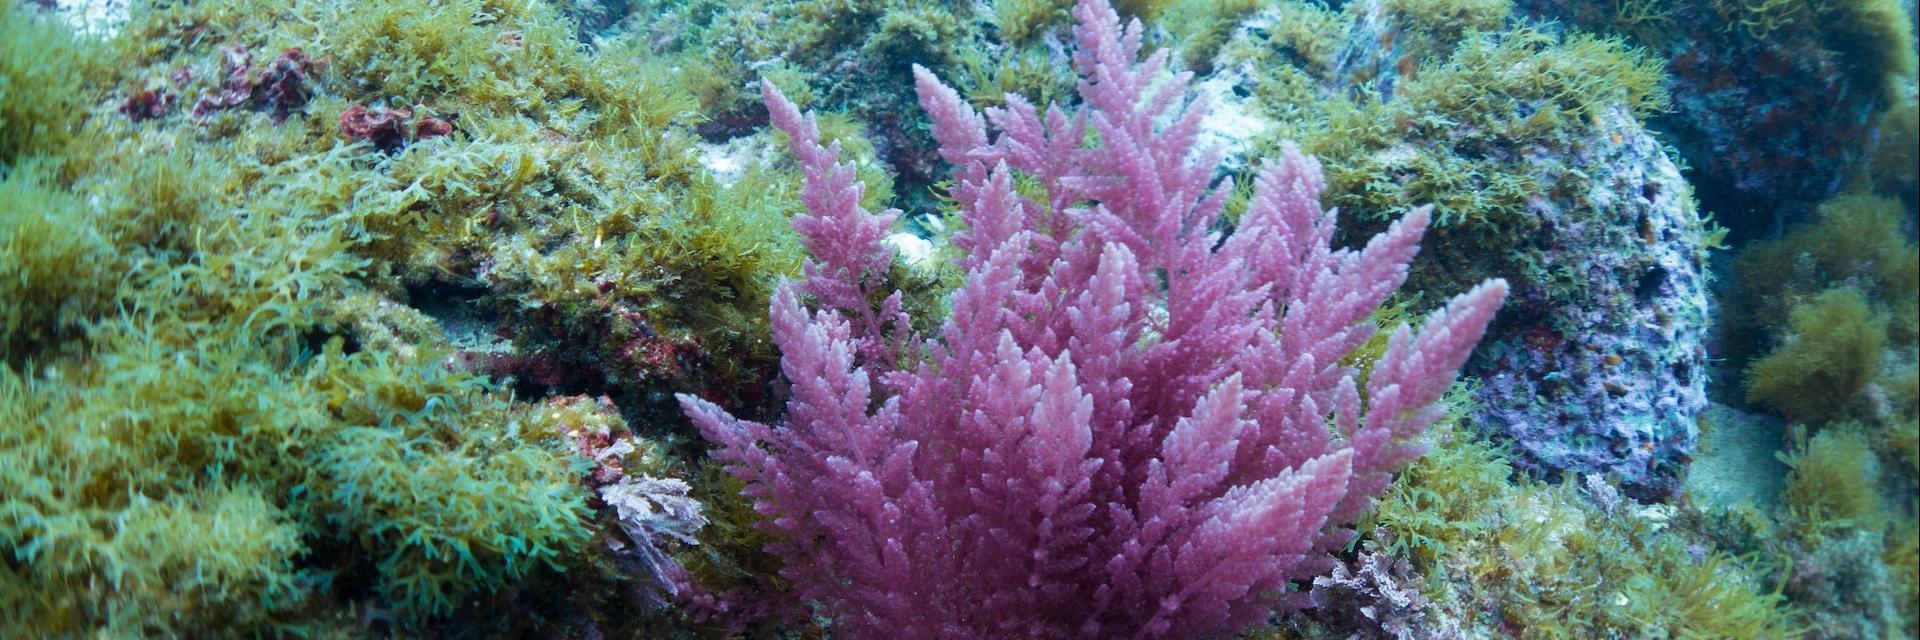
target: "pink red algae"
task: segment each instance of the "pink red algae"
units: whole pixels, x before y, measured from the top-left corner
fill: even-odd
[[[387,108],[377,107],[370,109],[361,105],[354,105],[345,110],[340,117],[340,132],[351,140],[367,140],[383,152],[392,152],[403,148],[413,141],[448,135],[452,132],[452,125],[445,120],[423,115],[416,120],[412,109],[404,107]]]
[[[175,102],[175,95],[164,90],[149,90],[140,91],[130,96],[118,106],[118,111],[137,122],[161,117],[172,108]]]
[[[117,110],[133,121],[138,122],[159,118],[172,110],[178,100],[175,93],[163,87],[138,90],[129,96],[118,105]],[[194,79],[194,73],[187,67],[181,67],[174,70],[169,76],[173,88],[177,90],[183,88]]]
[[[275,125],[283,122],[293,113],[301,109],[312,96],[309,80],[314,63],[299,47],[286,49],[268,63],[265,69],[257,78],[252,75],[252,56],[247,48],[239,46],[225,48],[224,80],[217,91],[201,96],[193,106],[192,115],[195,120],[204,120],[221,111],[242,106],[249,106],[269,112]],[[176,83],[183,77],[190,79],[192,75],[183,69],[175,73]]]

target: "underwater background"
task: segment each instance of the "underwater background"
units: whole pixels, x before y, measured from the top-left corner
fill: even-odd
[[[0,0],[0,637],[255,637],[819,638],[858,637],[1594,638],[1912,638],[1920,629],[1920,132],[1913,0],[1114,0],[880,0],[294,0]],[[1297,487],[1319,515],[1268,514],[1244,486],[1292,496],[1290,483],[1249,482],[1189,500],[1194,538],[1234,524],[1233,546],[1272,546],[1277,579],[1181,573],[1200,543],[1140,545],[1137,572],[1086,550],[1126,518],[1070,524],[1139,500],[1157,468],[1213,456],[1238,478],[1261,411],[1220,419],[1230,435],[1177,449],[1223,387],[1239,392],[1238,341],[1200,364],[1215,376],[1137,438],[1157,450],[1113,497],[1028,522],[953,515],[1007,473],[997,504],[1075,492],[1042,482],[1101,455],[1081,449],[1058,467],[992,471],[1005,456],[1046,458],[1041,435],[953,446],[980,455],[940,459],[935,439],[900,436],[921,474],[826,451],[835,424],[854,434],[916,407],[906,378],[977,380],[982,406],[1033,395],[1032,422],[1080,423],[1112,407],[1053,385],[1101,365],[1042,334],[964,372],[927,355],[962,342],[996,265],[1031,286],[1083,262],[1095,283],[1120,259],[1071,251],[1098,234],[1127,237],[1117,179],[1079,175],[1123,140],[1194,165],[1220,215],[1184,218],[1192,245],[1224,255],[1300,194],[1339,213],[1330,243],[1373,265],[1370,241],[1427,220],[1418,251],[1371,301],[1308,392],[1317,440],[1370,455],[1358,407],[1385,406],[1397,324],[1416,351],[1452,319],[1463,362],[1423,378],[1437,395],[1369,476]],[[1034,576],[1082,576],[1083,590],[956,588],[914,560],[1004,547],[1033,554]],[[1076,313],[1129,309],[1139,327],[1107,350],[1122,353],[1172,339],[1180,269],[1143,266],[1123,302],[1060,297]],[[1217,615],[1189,628],[1117,603],[1165,570],[1186,609]],[[814,356],[834,390],[861,389],[846,424],[820,417]],[[1247,306],[1236,316],[1286,344],[1279,317],[1313,298]],[[1057,251],[994,261],[980,239],[999,232]],[[964,476],[973,497],[919,497],[916,479]],[[997,205],[1027,211],[1033,233],[981,228]],[[1465,298],[1486,301],[1497,278],[1505,304],[1470,328]],[[1011,531],[1055,526],[1084,545],[1016,540]],[[846,520],[809,516],[802,499],[855,504]],[[1288,478],[1334,477],[1289,448]],[[882,319],[909,342],[855,342]],[[814,428],[827,440],[789,441],[764,425]],[[1254,515],[1304,531],[1264,537]],[[878,548],[867,563],[837,550],[856,541]],[[913,519],[914,496],[952,520]],[[925,409],[921,425],[970,417]],[[872,533],[897,524],[910,543]]]

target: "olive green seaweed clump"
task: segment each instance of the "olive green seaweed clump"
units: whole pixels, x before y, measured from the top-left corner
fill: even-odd
[[[917,184],[930,184],[937,170],[930,127],[913,97],[911,69],[915,64],[946,74],[962,67],[964,55],[981,69],[993,69],[977,51],[993,21],[987,12],[976,12],[970,3],[915,2],[904,0],[787,0],[748,4],[711,0],[636,4],[634,14],[648,21],[634,37],[651,43],[651,49],[681,72],[676,79],[695,99],[705,119],[698,128],[709,139],[721,141],[749,134],[766,123],[757,88],[763,77],[784,88],[800,105],[827,112],[839,112],[866,126],[873,155],[893,178]],[[1041,5],[1007,8],[1003,25],[1030,38],[1053,15]],[[1006,65],[1004,81],[1044,71],[1030,59]],[[903,194],[919,203],[908,208],[931,209],[923,192],[916,190]],[[862,167],[862,178],[875,177],[876,166]],[[886,196],[884,188],[868,195]],[[855,159],[869,155],[855,151]]]
[[[1435,448],[1408,468],[1365,521],[1375,529],[1371,537],[1388,551],[1409,559],[1421,579],[1412,584],[1430,603],[1425,620],[1436,630],[1447,624],[1469,637],[1581,638],[1606,637],[1789,638],[1800,634],[1795,612],[1769,580],[1768,567],[1757,559],[1706,548],[1704,535],[1681,525],[1690,516],[1669,505],[1635,505],[1596,477],[1583,483],[1543,484],[1516,473],[1500,450],[1451,427],[1431,432]]]
[[[993,36],[977,46],[962,47],[955,52],[953,69],[942,76],[953,78],[962,94],[978,108],[1003,106],[1010,94],[1018,94],[1037,106],[1070,102],[1078,98],[1072,90],[1075,77],[1062,54],[1048,43],[1066,40],[1070,3],[1063,0],[998,0],[992,4],[988,18]],[[1216,4],[1238,0],[1208,0]]]
[[[78,332],[83,322],[105,308],[116,285],[105,266],[114,260],[113,248],[90,219],[85,204],[75,195],[49,187],[45,168],[36,164],[12,168],[0,181],[0,235],[0,297],[9,302],[0,309],[0,343],[11,353],[25,353]]]
[[[1900,0],[1846,0],[1812,3],[1783,0],[1706,0],[1712,12],[1723,20],[1724,29],[1758,40],[1784,40],[1811,35],[1842,56],[1846,70],[1861,86],[1881,88],[1892,101],[1901,97],[1902,83],[1916,72],[1916,57],[1911,14],[1902,9]]]
[[[1920,101],[1909,99],[1889,110],[1882,118],[1878,140],[1870,160],[1868,176],[1876,191],[1901,196],[1910,207],[1920,206],[1920,166]]]
[[[1603,216],[1609,213],[1577,201],[1599,178],[1571,163],[1575,153],[1606,134],[1602,122],[1617,105],[1636,120],[1666,110],[1669,99],[1659,62],[1621,40],[1571,31],[1554,33],[1523,25],[1505,29],[1506,3],[1446,8],[1415,2],[1385,5],[1397,13],[1399,41],[1416,40],[1418,45],[1385,43],[1394,59],[1380,69],[1352,66],[1350,47],[1382,47],[1376,42],[1344,43],[1338,34],[1351,33],[1356,9],[1336,12],[1299,2],[1285,2],[1272,11],[1272,26],[1244,34],[1220,50],[1215,65],[1251,70],[1248,105],[1277,124],[1253,138],[1247,156],[1260,156],[1288,139],[1326,163],[1329,203],[1357,217],[1345,232],[1361,234],[1422,205],[1434,206],[1436,243],[1477,258],[1440,265],[1425,260],[1415,264],[1414,289],[1456,278],[1506,276],[1524,290],[1542,288],[1562,297],[1579,298],[1582,278],[1551,279],[1553,270],[1528,262],[1529,253],[1514,248],[1533,246],[1542,220],[1527,208],[1540,197],[1571,202],[1577,215]],[[1375,72],[1392,75],[1390,99],[1368,89],[1382,81]],[[1322,25],[1302,30],[1297,24]]]
[[[1844,637],[1883,637],[1910,635],[1920,627],[1920,549],[1920,507],[1911,500],[1916,487],[1911,445],[1900,442],[1920,435],[1920,423],[1908,412],[1889,425],[1880,420],[1829,423],[1808,435],[1809,429],[1795,428],[1793,445],[1779,456],[1789,466],[1776,534],[1759,540],[1764,552],[1794,559],[1783,581],[1788,596],[1797,604],[1810,625]]]
[[[1759,549],[1794,560],[1783,580],[1786,595],[1798,606],[1808,624],[1841,637],[1886,637],[1913,634],[1920,624],[1920,503],[1912,497],[1920,492],[1920,302],[1920,248],[1913,239],[1914,202],[1902,192],[1911,184],[1912,167],[1890,168],[1885,158],[1913,155],[1914,136],[1901,130],[1912,111],[1911,98],[1884,118],[1880,144],[1853,191],[1819,205],[1815,218],[1775,239],[1752,243],[1733,262],[1735,274],[1719,328],[1731,362],[1744,368],[1745,399],[1790,420],[1791,441],[1778,457],[1788,465],[1775,534],[1755,537]]]
[[[697,105],[672,68],[632,38],[584,48],[555,9],[543,3],[464,2],[353,4],[319,1],[257,7],[245,2],[162,7],[123,30],[123,42],[204,42],[201,54],[152,61],[125,76],[123,86],[163,86],[181,62],[196,74],[181,95],[205,92],[226,70],[206,63],[236,44],[262,57],[296,47],[314,61],[315,92],[295,126],[338,143],[352,142],[338,119],[352,108],[400,109],[448,123],[451,135],[362,153],[365,168],[317,178],[367,235],[357,253],[370,258],[368,278],[387,294],[462,298],[443,307],[499,322],[524,358],[502,363],[518,373],[537,359],[542,388],[622,394],[630,401],[700,386],[715,394],[758,393],[771,358],[761,306],[778,276],[798,270],[798,254],[783,221],[790,205],[782,179],[753,171],[733,185],[719,184],[701,167],[692,131]],[[253,114],[236,109],[215,112],[198,125],[215,134],[251,125]],[[300,153],[298,148],[268,148],[260,162],[282,162]],[[458,339],[491,341],[494,327],[472,327]]]
[[[88,54],[68,31],[29,17],[28,10],[9,2],[0,4],[0,40],[9,44],[0,50],[0,165],[11,164],[22,156],[44,151],[67,142],[80,115],[80,76],[68,68],[47,64],[46,60],[84,60]]]
[[[638,421],[663,389],[751,399],[764,391],[770,353],[761,311],[772,283],[798,265],[784,221],[791,178],[763,168],[724,186],[699,165],[691,131],[693,104],[668,67],[631,42],[584,47],[554,8],[542,3],[413,0],[389,3],[216,1],[138,4],[114,36],[77,35],[28,4],[0,3],[0,510],[0,636],[317,635],[616,632],[640,623],[633,594],[658,587],[607,551],[631,545],[593,497],[589,480],[611,464],[630,473],[666,474],[672,425]],[[625,437],[641,431],[641,452],[590,462],[583,437]],[[344,125],[356,111],[398,118],[382,139]],[[605,393],[622,406],[573,401]]]
[[[1854,404],[1862,390],[1879,375],[1887,338],[1886,318],[1875,313],[1864,294],[1852,287],[1838,287],[1822,293],[1808,303],[1792,308],[1789,337],[1778,350],[1755,362],[1747,373],[1749,399],[1778,406],[1789,417],[1821,421],[1841,416],[1848,406]]]
[[[1644,46],[1686,57],[1704,40],[1736,47],[1752,52],[1787,52],[1800,55],[1832,55],[1844,80],[1891,105],[1911,95],[1908,88],[1920,63],[1916,53],[1913,15],[1902,7],[1902,0],[1838,0],[1823,2],[1788,0],[1615,0],[1611,2],[1563,3],[1552,0],[1527,0],[1525,4],[1551,9],[1543,13],[1592,28],[1629,35]],[[1689,21],[1696,23],[1692,29],[1684,24]]]
[[[585,562],[590,516],[565,424],[543,419],[535,407],[514,403],[475,375],[447,368],[440,349],[426,343],[407,353],[347,349],[373,340],[352,322],[399,324],[408,320],[356,283],[368,261],[353,257],[339,221],[295,205],[315,195],[298,186],[311,167],[293,161],[267,171],[248,193],[215,193],[175,229],[191,250],[168,247],[170,233],[141,233],[139,217],[101,221],[101,234],[116,239],[104,267],[122,274],[105,289],[113,304],[86,317],[82,333],[25,354],[10,348],[0,372],[0,494],[0,547],[7,555],[0,600],[8,635],[39,636],[101,632],[113,635],[320,630],[353,626],[349,603],[390,611],[396,624],[410,625],[461,609],[488,593],[515,592],[523,579]],[[77,188],[104,195],[152,172],[126,171],[89,177]],[[131,154],[105,163],[166,164],[182,159]],[[219,157],[218,151],[183,151],[200,163]],[[235,216],[241,197],[261,215]],[[8,262],[47,257],[9,252]]]
[[[1883,524],[1886,516],[1878,488],[1880,469],[1872,450],[1873,444],[1866,436],[1858,423],[1844,423],[1829,426],[1781,456],[1791,470],[1782,500],[1797,521],[1818,529],[1833,527],[1859,527],[1865,529],[1876,529]]]
[[[1816,221],[1775,240],[1754,243],[1735,260],[1736,281],[1722,326],[1735,364],[1752,357],[1745,376],[1748,399],[1778,408],[1789,418],[1815,423],[1913,409],[1917,396],[1910,383],[1920,331],[1920,250],[1901,228],[1911,209],[1900,200],[1873,195],[1854,194],[1839,197],[1821,206]],[[1870,390],[1892,404],[1878,409],[1867,395]],[[1758,358],[1750,354],[1771,347]]]
[[[1501,30],[1512,17],[1513,0],[1384,0],[1381,5],[1393,22],[1406,26],[1401,37],[1412,41],[1397,43],[1383,43],[1382,46],[1400,45],[1419,57],[1436,54],[1444,55],[1448,47],[1473,33],[1493,33]]]

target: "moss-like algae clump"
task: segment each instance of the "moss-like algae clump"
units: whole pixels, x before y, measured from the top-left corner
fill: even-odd
[[[1698,530],[1673,526],[1690,517],[1670,507],[1634,505],[1595,476],[1584,483],[1546,484],[1517,476],[1503,454],[1491,445],[1446,427],[1431,434],[1437,448],[1411,465],[1363,524],[1375,527],[1372,537],[1397,555],[1407,556],[1422,579],[1412,584],[1433,603],[1425,619],[1442,638],[1446,628],[1467,637],[1501,636],[1531,638],[1651,637],[1701,638],[1720,637],[1783,638],[1799,634],[1796,612],[1767,580],[1766,566],[1757,561],[1703,548]]]
[[[1779,350],[1756,362],[1747,374],[1748,398],[1780,407],[1791,418],[1821,421],[1837,417],[1878,373],[1887,339],[1886,319],[1875,315],[1865,296],[1856,289],[1841,287],[1823,293],[1807,304],[1793,308],[1791,319],[1792,332]]]
[[[81,76],[45,61],[59,59],[82,61],[89,55],[80,42],[65,29],[28,15],[28,10],[7,3],[0,6],[0,40],[8,44],[0,50],[0,164],[11,164],[24,155],[46,152],[66,142],[79,119]]]
[[[1556,274],[1524,248],[1540,245],[1541,219],[1528,208],[1541,199],[1573,201],[1570,223],[1605,219],[1614,212],[1576,198],[1608,178],[1570,160],[1610,132],[1601,123],[1617,107],[1634,120],[1662,112],[1670,105],[1663,70],[1646,52],[1615,38],[1520,23],[1508,26],[1510,3],[1387,2],[1380,5],[1394,23],[1379,42],[1343,42],[1329,34],[1352,33],[1355,21],[1369,20],[1356,3],[1339,12],[1301,2],[1284,2],[1267,14],[1268,18],[1220,50],[1214,65],[1245,70],[1251,109],[1276,123],[1249,141],[1248,157],[1270,156],[1282,141],[1293,141],[1326,164],[1328,204],[1356,217],[1342,232],[1357,238],[1420,206],[1433,205],[1435,224],[1429,244],[1447,248],[1444,254],[1475,256],[1442,264],[1425,259],[1416,263],[1411,287],[1420,290],[1479,277],[1506,277],[1523,290],[1544,290],[1555,299],[1579,299],[1585,278]],[[1379,61],[1358,63],[1355,50],[1376,48]]]
[[[697,164],[692,96],[681,91],[669,66],[617,44],[587,49],[548,4],[480,2],[230,2],[139,4],[114,36],[94,41],[12,2],[0,12],[0,419],[0,636],[456,633],[509,629],[538,636],[598,625],[623,630],[640,621],[598,619],[648,578],[616,568],[589,480],[581,432],[629,429],[611,405],[590,419],[542,401],[544,394],[611,394],[635,420],[663,414],[664,391],[699,391],[749,406],[764,392],[769,354],[762,310],[772,283],[798,266],[786,225],[791,178],[762,171],[725,186]],[[348,125],[355,110],[398,117],[382,138]],[[669,443],[671,425],[634,421],[631,428]],[[666,472],[635,454],[632,472]]]
[[[1866,194],[1849,194],[1821,205],[1817,219],[1774,240],[1754,243],[1736,258],[1734,266],[1740,277],[1728,293],[1730,307],[1721,319],[1731,361],[1744,367],[1748,399],[1780,410],[1789,418],[1815,424],[1885,412],[1900,407],[1873,408],[1864,393],[1872,388],[1911,410],[1914,403],[1911,380],[1920,332],[1920,281],[1920,250],[1901,228],[1911,209],[1899,199]]]

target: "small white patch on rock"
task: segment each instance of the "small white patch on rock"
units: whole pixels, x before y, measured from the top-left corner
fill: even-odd
[[[896,232],[886,237],[883,241],[892,246],[900,257],[909,267],[922,268],[930,264],[934,250],[933,244],[929,241],[914,234],[902,232]]]
[[[57,15],[78,33],[104,39],[114,37],[129,19],[129,10],[130,0],[59,0],[57,4]]]
[[[699,142],[695,144],[699,161],[721,185],[730,185],[742,178],[749,169],[757,165],[763,166],[771,162],[773,151],[771,142],[766,136],[754,135],[738,137],[722,143]]]
[[[1212,109],[1202,118],[1200,130],[1200,148],[1218,148],[1222,154],[1223,168],[1230,171],[1240,170],[1248,165],[1251,142],[1274,127],[1274,123],[1256,114],[1247,101],[1233,92],[1236,82],[1230,78],[1215,76],[1199,82],[1195,89],[1212,104]]]
[[[720,184],[731,184],[739,179],[745,171],[746,161],[739,154],[740,150],[733,145],[708,143],[697,143],[700,163],[708,169]]]

